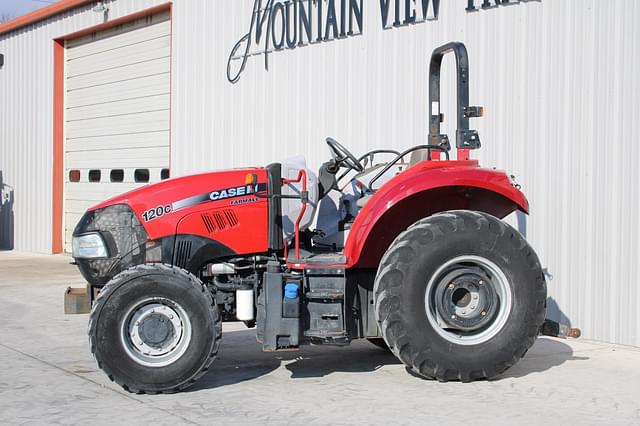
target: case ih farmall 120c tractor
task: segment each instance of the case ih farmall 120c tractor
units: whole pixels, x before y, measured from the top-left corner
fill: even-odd
[[[369,339],[390,349],[414,374],[428,378],[468,381],[497,376],[522,358],[535,341],[545,318],[546,284],[538,257],[520,233],[500,219],[517,210],[528,212],[528,200],[505,172],[480,167],[468,154],[481,146],[477,131],[469,129],[469,118],[482,116],[482,108],[468,105],[468,60],[465,46],[454,42],[434,50],[430,66],[430,142],[401,152],[379,149],[357,157],[334,139],[326,139],[332,158],[322,165],[317,175],[307,168],[302,157],[262,167],[209,173],[172,179],[124,194],[90,209],[76,227],[73,239],[73,256],[91,289],[93,307],[89,327],[91,349],[99,365],[109,377],[130,392],[176,392],[189,386],[209,369],[220,346],[223,321],[241,321],[254,328],[264,351],[294,350],[304,344],[348,345],[353,339]],[[440,133],[440,72],[443,56],[450,51],[456,56],[458,101],[455,161],[450,159],[448,137]]]

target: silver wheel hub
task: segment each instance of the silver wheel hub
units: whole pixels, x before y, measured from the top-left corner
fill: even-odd
[[[140,364],[147,366],[159,367],[168,365],[174,362],[184,354],[191,339],[191,323],[184,309],[168,299],[148,299],[136,304],[126,315],[121,328],[121,339],[126,352],[132,359]]]
[[[494,337],[506,324],[512,306],[511,287],[503,271],[493,262],[483,257],[470,255],[465,255],[449,260],[440,266],[428,282],[425,297],[425,308],[430,325],[441,337],[456,344],[471,345],[483,343]]]

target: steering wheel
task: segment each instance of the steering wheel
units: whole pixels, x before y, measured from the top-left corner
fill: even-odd
[[[358,159],[348,150],[342,145],[334,139],[329,136],[326,141],[331,151],[333,157],[336,163],[336,166],[339,167],[343,165],[351,169],[361,172],[364,170],[364,167]]]

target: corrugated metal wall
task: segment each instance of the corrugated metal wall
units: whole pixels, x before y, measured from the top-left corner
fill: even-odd
[[[251,58],[239,83],[233,86],[226,81],[227,58],[235,42],[248,31],[253,0],[189,0],[174,4],[173,146],[172,165],[176,174],[250,164],[263,164],[299,153],[305,154],[314,168],[329,156],[323,140],[330,134],[358,153],[378,147],[404,147],[425,142],[427,131],[427,65],[432,48],[455,39],[467,43],[471,61],[471,102],[486,106],[487,117],[475,121],[485,146],[475,154],[484,165],[504,168],[516,174],[532,205],[526,232],[548,272],[551,313],[556,317],[563,316],[582,328],[587,338],[640,346],[639,282],[636,266],[640,261],[640,225],[635,216],[640,209],[637,136],[633,124],[640,116],[638,97],[640,93],[640,56],[638,52],[640,9],[639,1],[553,0],[528,1],[467,14],[467,0],[440,1],[440,19],[397,29],[382,30],[379,1],[364,0],[364,35],[271,54],[269,71],[265,72],[261,58]],[[454,117],[450,103],[445,110],[449,119]]]
[[[52,158],[53,138],[52,134],[53,86],[53,39],[102,23],[104,14],[93,12],[92,4],[0,36],[0,51],[5,57],[5,64],[0,70],[0,167],[3,183],[13,187],[14,245],[15,250],[51,253],[52,231]],[[161,0],[127,0],[109,2],[109,19],[114,19],[166,2]]]

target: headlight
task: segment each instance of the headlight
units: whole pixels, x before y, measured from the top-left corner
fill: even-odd
[[[108,256],[107,249],[103,239],[98,233],[94,233],[78,236],[74,236],[72,242],[72,253],[74,258],[107,258]]]
[[[90,210],[83,215],[73,232],[73,255],[84,278],[93,285],[104,285],[114,276],[125,269],[145,262],[145,244],[149,239],[145,229],[129,206],[122,204],[115,204],[103,208]]]

